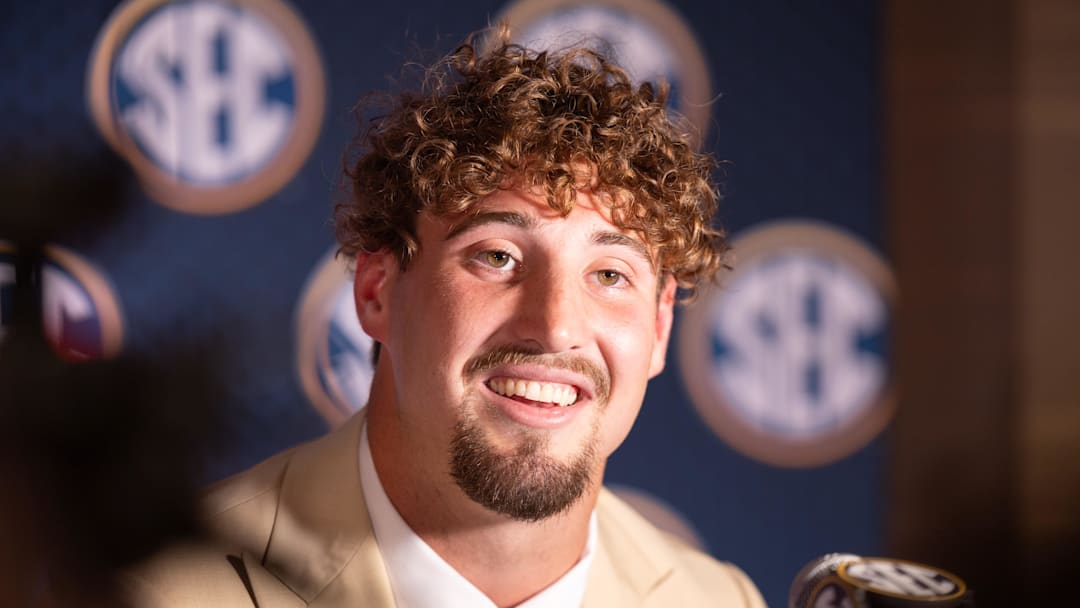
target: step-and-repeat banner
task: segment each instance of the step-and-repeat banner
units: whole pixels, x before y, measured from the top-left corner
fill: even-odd
[[[42,161],[63,178],[63,167],[100,155],[119,155],[130,169],[124,211],[91,237],[72,234],[45,249],[43,315],[47,335],[64,357],[76,359],[159,352],[178,333],[212,336],[229,355],[216,373],[227,385],[225,444],[207,471],[209,479],[223,476],[336,425],[363,406],[371,376],[370,341],[355,321],[347,262],[335,258],[330,218],[345,147],[357,128],[350,109],[365,92],[395,88],[407,61],[429,61],[488,23],[509,22],[519,43],[556,49],[583,40],[599,41],[625,64],[636,79],[671,83],[673,107],[698,127],[698,143],[724,161],[722,221],[734,235],[737,264],[723,284],[678,313],[668,370],[652,383],[637,427],[609,464],[609,484],[655,522],[721,558],[741,564],[762,588],[770,605],[782,605],[793,573],[813,556],[836,550],[875,555],[882,545],[884,455],[878,438],[894,412],[888,329],[897,294],[881,246],[878,7],[874,2],[789,3],[778,0],[662,3],[658,0],[546,0],[378,3],[266,0],[91,0],[75,3],[46,0],[18,5],[0,25],[4,48],[1,137],[5,153]],[[0,243],[0,295],[14,282],[13,234]]]

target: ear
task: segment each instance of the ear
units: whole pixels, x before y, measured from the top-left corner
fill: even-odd
[[[666,356],[673,319],[673,312],[677,283],[671,275],[665,275],[660,279],[664,282],[658,301],[656,319],[656,341],[653,348],[649,371],[649,379],[653,378],[663,371],[666,361]]]
[[[376,341],[384,344],[388,336],[390,290],[398,271],[398,264],[395,256],[384,249],[374,253],[361,252],[357,255],[353,289],[357,316],[363,330]]]

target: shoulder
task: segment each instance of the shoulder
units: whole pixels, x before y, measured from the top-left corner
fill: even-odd
[[[364,418],[359,414],[329,434],[286,451],[208,488],[201,503],[207,531],[214,542],[166,552],[135,574],[137,585],[150,591],[140,592],[140,597],[162,596],[165,603],[146,601],[143,606],[234,605],[226,602],[199,603],[188,600],[194,594],[226,594],[249,607],[256,596],[262,605],[287,606],[313,599],[331,584],[351,560],[382,572],[377,553],[363,553],[364,560],[354,559],[373,539],[358,473],[358,445]]]
[[[221,546],[237,551],[244,551],[261,556],[272,530],[281,495],[282,482],[297,447],[277,454],[249,469],[213,484],[204,491],[202,506],[205,525],[212,536],[220,541]]]
[[[252,564],[257,565],[270,538],[280,494],[281,482],[293,452],[289,450],[278,454],[247,470],[209,486],[204,493],[201,506],[208,538],[171,547],[123,575],[121,582],[132,604],[139,608],[172,608],[206,606],[252,606],[252,601],[247,579]]]
[[[709,605],[754,608],[764,608],[766,604],[756,586],[742,570],[730,562],[720,561],[690,546],[679,538],[658,529],[629,505],[604,489],[597,504],[598,519],[601,530],[601,540],[617,568],[625,568],[643,572],[641,562],[648,562],[650,570],[663,573],[646,595],[656,605]]]
[[[138,608],[179,608],[209,606],[252,606],[251,596],[237,570],[242,567],[242,558],[233,555],[225,548],[208,542],[173,546],[135,569],[124,573],[119,580],[131,606]]]

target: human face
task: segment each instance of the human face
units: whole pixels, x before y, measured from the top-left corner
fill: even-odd
[[[421,214],[416,225],[420,249],[404,272],[384,262],[385,310],[377,315],[359,307],[363,327],[381,344],[392,365],[399,453],[410,459],[410,474],[437,483],[451,481],[477,503],[520,519],[540,519],[569,507],[585,491],[596,491],[606,458],[625,439],[641,405],[647,380],[662,371],[671,322],[675,284],[660,289],[650,250],[638,237],[613,226],[607,207],[588,192],[579,193],[574,209],[565,218],[549,207],[541,196],[517,191],[499,191],[480,202],[475,213],[447,219]],[[565,496],[542,508],[493,505],[484,494],[512,495],[514,504],[557,489]],[[464,479],[481,469],[480,481]]]

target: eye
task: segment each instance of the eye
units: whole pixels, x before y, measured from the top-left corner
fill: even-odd
[[[489,250],[481,253],[482,259],[485,264],[493,268],[500,269],[511,269],[515,267],[517,262],[512,255],[505,251],[499,250]]]
[[[618,285],[624,278],[622,274],[614,270],[606,269],[595,272],[597,279],[600,284],[607,287],[612,287]]]

